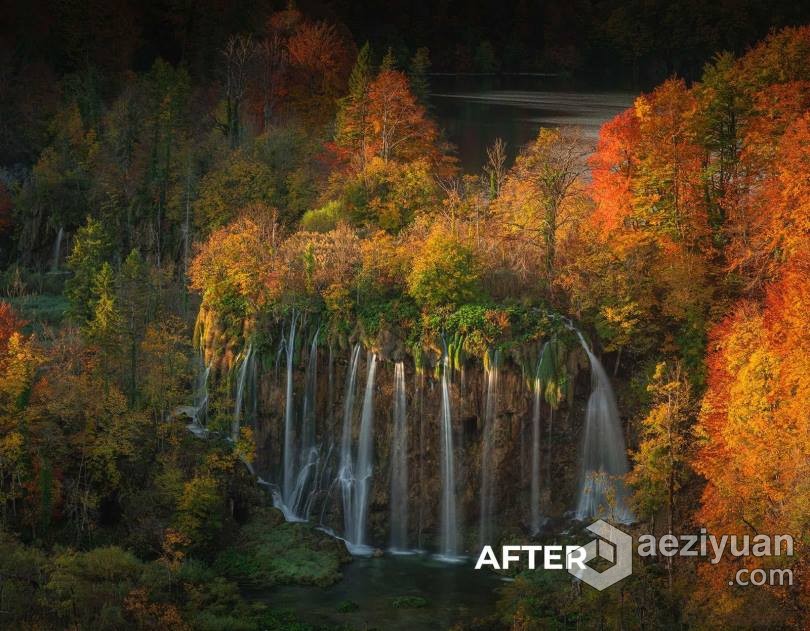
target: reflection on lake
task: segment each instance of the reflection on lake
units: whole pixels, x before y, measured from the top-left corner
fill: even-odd
[[[498,136],[507,143],[510,164],[521,147],[535,138],[540,127],[574,126],[581,129],[584,137],[595,142],[602,124],[631,105],[635,96],[628,93],[550,90],[526,89],[526,81],[504,90],[502,85],[480,86],[476,89],[456,81],[451,84],[434,84],[431,98],[432,108],[448,138],[457,148],[461,165],[467,173],[479,172],[486,159],[486,149]]]
[[[504,585],[503,581],[491,572],[473,570],[471,563],[457,564],[442,563],[424,555],[388,556],[382,558],[357,558],[342,568],[343,580],[327,588],[296,586],[278,587],[263,597],[273,609],[292,609],[303,622],[314,625],[333,626],[346,625],[350,628],[363,629],[379,628],[388,631],[412,631],[446,629],[458,622],[484,618],[494,614],[497,588]]]

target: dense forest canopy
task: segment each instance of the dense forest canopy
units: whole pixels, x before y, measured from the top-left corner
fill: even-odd
[[[314,342],[345,350],[358,342],[384,359],[405,359],[421,374],[501,360],[524,374],[542,341],[576,347],[572,323],[585,332],[617,383],[628,442],[633,511],[642,526],[672,532],[703,527],[721,533],[791,533],[798,553],[778,561],[800,579],[793,585],[738,590],[727,585],[729,567],[742,561],[650,563],[624,586],[621,599],[525,573],[507,585],[486,628],[541,628],[578,621],[594,627],[801,628],[807,624],[806,547],[810,524],[810,384],[806,367],[810,349],[810,26],[767,29],[807,18],[799,3],[566,3],[460,6],[448,1],[429,11],[372,3],[328,3],[277,8],[260,3],[9,3],[0,49],[0,412],[0,619],[11,628],[293,629],[295,617],[249,598],[246,589],[283,583],[330,584],[347,554],[339,543],[299,524],[284,523],[249,472],[257,447],[252,427],[240,426],[231,441],[234,368],[251,352],[277,353],[279,325],[299,317],[318,324]],[[504,146],[495,142],[483,173],[463,173],[431,111],[429,71],[563,71],[585,76],[666,78],[603,127],[595,147],[574,128],[546,128],[507,166]],[[201,359],[213,375],[207,423],[215,438],[196,439],[178,411],[188,407]],[[569,390],[565,350],[556,353],[543,378],[544,404],[558,410]]]

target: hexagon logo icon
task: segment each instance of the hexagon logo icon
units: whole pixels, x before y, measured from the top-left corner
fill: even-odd
[[[600,572],[586,565],[580,568],[574,568],[571,564],[567,564],[569,572],[587,584],[601,591],[632,574],[632,554],[633,542],[631,536],[600,519],[586,528],[599,537],[582,546],[586,552],[584,563],[600,557],[615,564],[604,571]]]

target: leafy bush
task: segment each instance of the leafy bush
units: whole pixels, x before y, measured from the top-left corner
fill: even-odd
[[[224,509],[223,504],[224,500],[220,491],[218,483],[213,477],[206,475],[200,475],[185,484],[184,490],[178,506],[176,517],[176,525],[179,532],[186,537],[189,542],[189,549],[193,552],[206,554],[215,548],[224,525],[223,518]]]
[[[433,231],[414,260],[413,268],[407,279],[409,292],[419,305],[430,310],[457,306],[480,300],[482,294],[480,266],[472,250],[457,238],[442,229]]]
[[[272,515],[261,510],[252,520],[241,529],[237,542],[218,556],[213,566],[216,571],[245,585],[265,587],[276,584],[310,584],[325,586],[333,583],[340,578],[339,565],[348,558],[342,544],[316,531],[307,525],[283,522],[274,524]]]
[[[405,596],[393,599],[392,603],[392,607],[396,609],[411,609],[428,607],[429,602],[425,598],[417,596]]]
[[[301,220],[301,230],[326,233],[337,227],[338,223],[343,216],[342,205],[337,201],[332,200],[320,208],[311,210],[305,212]]]

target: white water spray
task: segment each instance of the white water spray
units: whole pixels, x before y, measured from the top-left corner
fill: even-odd
[[[577,331],[580,342],[588,357],[591,365],[591,392],[587,405],[580,490],[576,513],[578,519],[584,520],[599,516],[610,517],[619,522],[630,523],[635,519],[626,504],[627,492],[623,479],[628,471],[628,462],[615,397],[607,374],[598,358],[592,353],[581,333]]]
[[[479,541],[481,546],[495,544],[492,540],[495,509],[496,485],[496,469],[494,465],[494,446],[498,400],[498,392],[499,366],[500,356],[499,351],[491,352],[486,371],[486,394],[481,455],[480,525],[479,532]]]
[[[455,471],[452,418],[449,388],[449,360],[446,354],[443,359],[443,365],[441,385],[442,392],[441,425],[441,470],[442,476],[440,558],[448,560],[456,560],[458,556],[458,536]]]
[[[55,240],[52,259],[51,272],[58,272],[61,260],[61,246],[63,241],[64,235],[64,230],[62,226],[60,226]]]
[[[253,352],[252,345],[248,344],[237,372],[237,379],[234,403],[234,410],[231,431],[231,439],[235,442],[239,439],[245,386]]]
[[[533,389],[532,437],[531,472],[530,509],[530,519],[531,533],[536,535],[539,530],[541,522],[540,497],[540,422],[542,395],[541,382],[540,377],[535,377]]]
[[[390,505],[391,509],[391,547],[395,550],[405,550],[408,546],[408,436],[404,362],[397,362],[395,366],[393,411],[394,429],[391,458],[392,464]]]
[[[292,508],[290,502],[296,481],[294,469],[295,456],[294,451],[294,402],[293,373],[297,314],[293,312],[288,336],[286,342],[286,392],[284,438],[282,498],[288,508]]]

